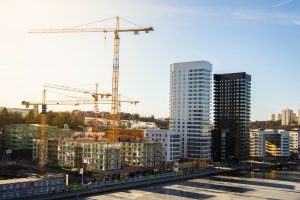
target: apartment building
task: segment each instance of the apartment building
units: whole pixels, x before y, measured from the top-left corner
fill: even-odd
[[[122,145],[122,162],[124,166],[133,166],[146,167],[157,168],[161,167],[161,163],[162,163],[161,159],[162,147],[160,142],[153,141],[149,139],[145,138],[135,138],[123,137],[125,138],[120,138],[120,141]]]
[[[290,146],[291,156],[295,158],[300,158],[300,130],[298,129],[293,129],[289,131],[290,133]]]
[[[58,166],[70,168],[83,168],[88,171],[111,170],[117,170],[121,168],[122,154],[122,144],[120,143],[109,144],[107,141],[97,141],[89,139],[75,139],[71,138],[67,139],[53,139],[47,139],[47,146],[46,150],[47,152],[47,156],[46,160],[48,165]],[[33,149],[33,161],[38,162],[38,153],[39,145],[38,147],[39,140],[34,140]]]
[[[206,61],[197,61],[193,62],[189,62],[175,63],[170,65],[170,101],[169,105],[170,113],[169,129],[181,134],[182,141],[181,150],[182,157],[204,160],[211,160],[211,103],[212,77],[212,64]]]
[[[291,156],[291,147],[290,132],[288,131],[281,130],[277,131],[271,130],[257,129],[259,130],[251,130],[250,133],[250,157],[257,159],[271,158],[275,159],[276,158],[287,158]]]
[[[217,74],[214,75],[214,125],[212,151],[213,159],[214,161],[229,160],[236,161],[247,160],[249,156],[249,137],[250,117],[251,95],[251,76],[243,72],[241,73]],[[219,157],[222,155],[221,151],[223,151],[223,158]]]
[[[95,172],[104,171],[119,170],[123,166],[133,166],[157,168],[161,166],[161,143],[159,142],[141,138],[129,138],[127,137],[120,142],[116,143],[109,143],[105,140],[96,140],[85,138],[63,138],[65,139],[52,138],[47,140],[46,155],[46,161],[48,165],[65,167],[66,168],[83,168],[88,171]],[[33,161],[38,163],[39,145],[39,140],[35,139],[33,145]]]
[[[41,130],[40,125],[36,124],[11,124],[13,125],[8,125],[4,126],[3,138],[5,147],[6,149],[19,150],[32,150],[33,143],[33,139],[39,139]],[[71,137],[73,136],[73,132],[69,129],[60,129],[56,127],[46,125],[46,129],[47,137],[50,138],[66,138]]]
[[[168,130],[161,130],[157,129],[155,130],[151,130],[147,129],[149,130],[145,130],[145,135],[143,135],[147,138],[151,138],[152,141],[160,142],[162,145],[162,161],[165,163],[169,163],[174,164],[172,163],[177,163],[181,156],[181,134],[174,131]]]
[[[276,115],[275,114],[271,114],[270,121],[276,121]]]
[[[281,124],[284,125],[291,125],[289,124],[293,123],[294,119],[293,110],[288,109],[284,109],[283,111],[282,109],[282,117],[281,121],[282,119]]]
[[[282,120],[282,114],[278,114],[277,116],[277,120]]]
[[[157,127],[157,125],[153,122],[147,122],[137,121],[133,121],[130,126],[131,129],[156,129]]]

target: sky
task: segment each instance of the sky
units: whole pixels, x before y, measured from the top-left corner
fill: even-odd
[[[111,92],[111,84],[113,45],[113,35],[101,33],[39,34],[29,34],[28,30],[43,28],[65,28],[109,18],[119,16],[125,20],[121,20],[121,28],[136,26],[125,21],[128,20],[142,26],[153,26],[155,31],[147,34],[141,33],[137,36],[131,33],[120,33],[120,93],[125,97],[141,102],[136,106],[124,104],[120,107],[122,111],[157,117],[166,117],[169,113],[169,67],[171,63],[202,60],[207,60],[213,64],[213,73],[246,72],[252,76],[252,87],[251,120],[268,120],[271,113],[278,113],[285,108],[297,110],[300,106],[300,97],[298,79],[300,72],[300,0],[294,0],[225,0],[150,0],[5,0],[0,0],[0,89],[1,93],[0,106],[21,108],[21,100],[40,101],[43,84],[47,83],[93,89],[98,81],[101,92]],[[92,110],[92,106],[69,107],[50,107],[50,109],[59,110],[77,109]],[[114,20],[105,22],[93,24],[85,27],[114,27]],[[48,100],[60,99],[65,98],[49,90]],[[109,105],[101,105],[99,110],[109,110]],[[71,94],[78,96],[82,94]]]

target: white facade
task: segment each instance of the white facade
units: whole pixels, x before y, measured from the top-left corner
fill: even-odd
[[[250,152],[250,156],[253,157],[257,158],[261,158],[265,157],[265,153],[264,136],[264,132],[259,130],[251,130],[250,133],[250,146],[249,144]]]
[[[169,105],[170,113],[170,129],[181,134],[182,142],[182,157],[193,158],[204,160],[209,160],[211,157],[211,103],[212,79],[212,64],[206,61],[197,61],[193,62],[175,63],[170,65],[170,101]]]
[[[278,130],[279,135],[280,133],[281,139],[281,156],[283,157],[287,157],[291,156],[290,147],[290,133],[287,131],[281,131],[279,132]]]
[[[101,118],[97,118],[97,125],[103,127],[109,127],[111,124],[111,120],[109,119]],[[85,117],[84,120],[85,120],[85,124],[89,125],[93,125],[94,123],[95,118],[93,117]]]
[[[153,122],[147,122],[137,121],[133,121],[130,127],[132,129],[153,129],[157,128],[156,124]]]
[[[284,109],[286,110],[282,110],[282,125],[290,125],[294,120],[294,118],[293,111],[289,109]]]
[[[154,130],[145,130],[144,136],[147,138],[151,138],[153,140],[151,141],[156,141],[161,142],[162,146],[162,161],[166,163],[176,163],[179,159],[181,156],[181,134],[170,130],[161,130],[158,129]]]
[[[250,156],[255,158],[276,157],[290,157],[291,155],[292,143],[291,131],[280,130],[276,131],[272,130],[257,129],[259,130],[250,130]]]
[[[294,129],[290,131],[290,149],[291,153],[294,157],[295,154],[298,158],[300,158],[300,154],[299,156],[300,150],[300,133],[299,135],[300,130],[298,129]]]

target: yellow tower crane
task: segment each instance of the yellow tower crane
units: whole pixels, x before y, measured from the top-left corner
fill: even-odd
[[[45,29],[33,30],[28,33],[65,33],[88,32],[100,32],[107,33],[109,32],[114,33],[114,46],[113,63],[112,86],[112,99],[111,110],[112,130],[113,140],[116,140],[118,122],[119,120],[119,100],[118,102],[119,95],[119,91],[118,87],[119,83],[119,56],[120,40],[119,33],[124,32],[132,32],[137,35],[139,32],[143,32],[148,33],[154,30],[153,27],[126,28],[120,28],[120,17],[116,16],[115,19],[116,21],[115,28],[77,28],[81,26],[78,26],[70,28],[54,29]],[[86,25],[92,24],[90,23],[88,24],[83,24]],[[105,21],[107,20],[103,20],[101,21]]]
[[[94,101],[94,123],[93,132],[96,133],[97,131],[97,118],[99,110],[98,106],[99,98],[100,97],[101,99],[105,97],[107,98],[113,95],[109,94],[110,93],[98,93],[98,83],[96,83],[96,87],[95,91],[92,91],[84,89],[77,88],[71,87],[57,85],[44,83],[44,88],[49,88],[61,90],[68,91],[77,92],[90,95],[93,97]]]
[[[46,90],[44,89],[42,93],[42,101],[40,102],[36,102],[22,101],[22,105],[26,106],[26,108],[33,106],[34,108],[38,108],[38,106],[42,105],[42,111],[40,115],[40,124],[41,130],[39,148],[39,156],[38,169],[40,174],[44,174],[45,173],[45,169],[46,161],[45,163],[46,151],[46,143],[47,137],[46,133],[47,113],[47,106],[50,105],[72,105],[76,106],[81,105],[87,105],[91,104],[95,105],[95,99],[72,100],[60,100],[46,101]],[[104,100],[97,101],[97,105],[100,104],[112,104],[111,100],[102,99]],[[120,99],[119,103],[128,103],[136,105],[139,101],[122,100],[122,102]]]

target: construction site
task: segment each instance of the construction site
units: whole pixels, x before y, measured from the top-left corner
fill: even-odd
[[[69,182],[64,175],[60,175],[56,182],[51,180],[54,178],[48,174],[54,170],[47,171],[52,167],[57,168],[56,172],[84,174],[98,180],[109,180],[144,172],[158,171],[161,166],[161,143],[143,138],[143,134],[137,131],[133,132],[127,132],[119,128],[121,119],[120,110],[122,103],[137,104],[139,101],[127,100],[122,100],[119,91],[119,69],[120,33],[132,33],[136,35],[143,32],[146,33],[153,31],[153,27],[142,27],[132,23],[137,28],[120,28],[121,17],[115,17],[105,20],[101,20],[96,23],[105,21],[114,20],[115,26],[111,28],[86,28],[86,24],[80,25],[72,28],[33,30],[29,31],[30,34],[57,33],[82,33],[87,32],[112,33],[114,37],[113,66],[112,73],[112,89],[111,93],[99,93],[97,83],[95,89],[90,90],[51,84],[44,84],[41,97],[41,101],[22,101],[21,104],[27,108],[33,108],[36,113],[39,113],[40,121],[40,125],[26,125],[22,126],[18,125],[8,126],[4,132],[4,136],[5,146],[10,148],[5,153],[9,156],[13,152],[22,157],[22,153],[17,151],[29,150],[32,154],[32,161],[37,164],[37,169],[32,174],[28,173],[31,178],[24,178],[25,174],[20,175],[21,178],[1,181],[1,192],[0,199],[4,199],[18,197],[24,197],[32,195],[60,192],[64,191]],[[47,125],[47,106],[56,106],[75,105],[93,105],[94,109],[94,120],[92,132],[89,136],[85,136],[76,137],[67,129],[62,130],[51,127]],[[106,104],[111,105],[110,118],[107,124],[109,130],[104,133],[99,133],[97,122],[98,122],[99,104]],[[58,100],[47,100],[47,91],[53,90],[60,91],[79,93],[86,96],[86,98],[76,99],[76,97],[65,94],[72,99]],[[16,164],[9,159],[2,163],[7,166]]]
[[[208,162],[192,161],[187,159],[179,163],[181,153],[180,144],[180,134],[167,130],[158,130],[156,124],[152,122],[121,120],[121,105],[125,103],[135,105],[140,101],[123,98],[119,92],[119,69],[120,33],[132,33],[136,35],[153,31],[153,27],[142,27],[126,20],[137,28],[120,28],[121,17],[117,17],[99,21],[95,23],[114,20],[115,26],[111,28],[86,28],[90,23],[77,26],[71,28],[30,30],[29,34],[79,33],[93,32],[106,33],[112,33],[114,37],[113,66],[112,73],[112,93],[105,93],[99,92],[98,82],[93,89],[89,89],[44,83],[41,94],[41,101],[24,101],[20,103],[28,109],[32,109],[39,117],[39,124],[14,124],[5,126],[2,136],[4,143],[5,151],[1,165],[0,199],[16,198],[20,197],[25,198],[32,195],[37,195],[68,191],[78,187],[84,187],[92,183],[106,183],[110,181],[122,181],[154,176],[155,174],[171,172],[175,174],[180,170],[184,170],[207,167]],[[86,128],[81,134],[69,129],[68,124],[64,124],[63,128],[53,127],[48,124],[48,106],[78,106],[81,105],[93,105],[93,116],[83,119],[91,126],[89,132]],[[99,119],[99,105],[110,105],[110,111],[105,118]],[[53,91],[67,98],[56,100],[49,100],[47,95]],[[78,93],[85,97],[77,97]],[[154,130],[146,132],[146,128]],[[132,129],[123,128],[128,126]]]

